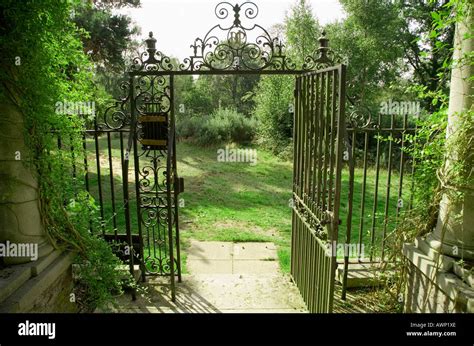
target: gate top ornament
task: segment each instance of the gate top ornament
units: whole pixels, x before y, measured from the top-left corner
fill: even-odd
[[[215,14],[217,18],[223,21],[229,17],[229,12],[233,10],[233,22],[228,24],[218,24],[211,28],[203,38],[196,38],[191,47],[194,53],[176,67],[172,59],[156,49],[156,41],[151,31],[146,41],[147,49],[132,60],[131,72],[164,71],[179,71],[188,72],[211,71],[275,71],[283,73],[297,71],[298,67],[285,53],[285,46],[278,37],[272,37],[266,29],[257,24],[252,23],[246,24],[242,23],[256,18],[259,12],[257,5],[248,0],[240,5],[227,2],[220,2],[215,9]],[[320,46],[314,53],[306,57],[303,64],[298,70],[305,71],[315,70],[334,65],[334,55],[329,46],[329,42],[324,31],[319,39]]]

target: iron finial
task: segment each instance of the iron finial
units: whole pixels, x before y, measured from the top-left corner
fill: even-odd
[[[320,44],[320,47],[324,48],[328,48],[329,46],[329,40],[326,36],[326,32],[324,29],[321,34],[321,37],[318,39]]]
[[[326,32],[324,29],[321,34],[322,36],[318,39],[319,43],[319,46],[318,51],[320,56],[319,59],[324,60],[328,59],[327,54],[328,56],[329,46],[329,40],[326,36]]]
[[[147,46],[147,50],[151,51],[152,50],[156,50],[156,40],[153,36],[153,32],[151,30],[149,33],[149,38],[145,40]]]
[[[239,13],[241,8],[238,3],[233,7],[234,15],[234,26],[239,26],[241,22],[240,21],[240,15]]]

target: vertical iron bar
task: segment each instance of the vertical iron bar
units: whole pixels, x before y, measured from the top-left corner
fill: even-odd
[[[298,78],[299,84],[298,113],[298,127],[297,131],[299,135],[297,145],[297,164],[296,171],[297,173],[296,178],[297,184],[295,187],[296,193],[295,197],[299,197],[302,195],[301,188],[300,189],[302,179],[301,176],[302,152],[303,132],[304,116],[302,107],[304,99],[303,84],[304,86],[304,77]],[[297,283],[299,289],[301,290],[300,280],[301,262],[302,255],[301,240],[301,218],[298,212],[297,217],[296,240],[298,252],[296,256],[296,263],[295,280]],[[298,205],[301,202],[297,201]],[[298,211],[298,208],[295,209]]]
[[[304,201],[306,192],[304,188],[304,181],[305,183],[304,175],[305,167],[307,159],[306,156],[306,143],[308,135],[306,130],[307,126],[308,116],[306,109],[307,96],[306,93],[308,89],[308,81],[307,76],[303,77],[302,103],[301,107],[302,111],[301,113],[302,117],[301,126],[301,162],[300,175],[301,179],[300,186],[300,197],[304,204]],[[299,280],[303,294],[304,296],[304,283],[303,279],[304,275],[305,247],[306,233],[304,228],[304,224],[302,221],[300,226],[301,242],[301,252],[300,271],[300,275]]]
[[[122,183],[124,182],[123,177],[124,158],[124,147],[123,136],[123,132],[121,131],[119,131],[119,135],[120,141],[119,139],[120,145],[120,155],[121,165],[122,179]],[[124,210],[123,216],[125,217],[125,212]],[[122,197],[123,200],[123,195]],[[123,189],[121,190],[123,191]],[[121,193],[123,194],[123,192]],[[126,230],[125,231],[126,233]]]
[[[410,202],[408,210],[411,210],[413,207],[414,194],[415,184],[415,180],[414,178],[416,161],[414,157],[412,157],[411,160],[412,169],[411,170],[411,181],[410,198]],[[415,128],[415,134],[417,131],[418,125],[416,123]],[[416,135],[415,138],[413,145],[414,147],[416,144]]]
[[[70,134],[70,139],[71,143],[70,147],[72,163],[72,168],[73,184],[74,194],[77,199],[77,175],[76,160],[76,156],[74,150],[73,136],[71,135]]]
[[[324,313],[328,312],[327,307],[328,300],[327,295],[329,283],[328,277],[331,277],[330,269],[327,265],[328,259],[327,254],[320,247],[320,257],[321,269],[319,275],[320,276],[319,281],[320,292],[319,293],[319,299],[320,303],[318,309],[318,313]],[[330,250],[329,255],[330,257],[333,250]]]
[[[346,301],[347,281],[349,265],[349,256],[348,249],[350,249],[352,228],[353,199],[354,185],[355,155],[355,151],[356,129],[354,128],[352,132],[352,139],[351,148],[348,148],[349,154],[349,158],[348,162],[349,168],[349,185],[348,204],[346,224],[346,235],[344,251],[344,264],[343,275],[342,290],[341,299]]]
[[[302,93],[301,115],[302,115],[301,127],[301,131],[300,158],[301,158],[299,170],[300,170],[300,197],[303,201],[305,192],[304,187],[304,164],[307,159],[305,156],[305,146],[307,134],[306,130],[307,116],[306,110],[305,106],[307,101],[306,89],[307,83],[307,77],[303,76],[302,80],[302,84],[303,88]],[[301,220],[300,227],[301,255],[299,259],[299,276],[298,280],[303,293],[304,291],[302,284],[302,276],[304,268],[304,263],[305,251],[304,245],[305,235],[303,223]]]
[[[134,78],[130,75],[129,84],[129,96],[131,108],[131,120],[129,136],[128,141],[127,151],[125,156],[125,160],[122,172],[123,187],[124,208],[125,212],[126,232],[127,239],[129,248],[129,270],[131,275],[135,280],[134,267],[134,256],[133,240],[131,226],[130,221],[129,200],[128,177],[129,157],[131,148],[133,143],[136,142],[136,119],[135,108],[134,91],[133,93],[134,85]],[[136,293],[134,288],[132,291],[132,299],[136,301]]]
[[[324,288],[325,284],[324,277],[326,270],[325,266],[324,253],[323,249],[318,242],[318,247],[317,260],[318,264],[317,279],[316,277],[317,283],[317,290],[316,295],[317,299],[317,303],[314,308],[315,313],[323,313],[324,297]]]
[[[111,139],[111,135],[109,131],[108,130],[107,135],[108,152],[109,168],[110,179],[111,195],[113,224],[114,230],[115,239],[117,240],[117,222],[116,218],[117,212],[116,214],[115,198],[114,177],[113,171],[112,152],[111,145],[112,147]]]
[[[330,90],[330,73],[327,73],[326,85],[325,88],[326,92],[325,113],[324,115],[325,119],[325,126],[323,130],[324,136],[324,152],[324,159],[323,172],[322,183],[323,193],[322,208],[324,213],[328,208],[328,200],[327,202],[328,194],[328,190],[327,192],[328,187],[327,176],[328,164],[328,160],[330,155],[329,148],[329,133],[331,116],[330,113],[330,104],[331,100],[330,95],[331,95]]]
[[[324,113],[324,99],[325,95],[324,93],[325,77],[325,73],[321,73],[320,84],[320,94],[318,112],[317,117],[318,129],[317,136],[318,150],[317,163],[316,168],[318,172],[317,187],[318,194],[317,203],[318,209],[316,214],[321,220],[322,216],[322,202],[323,198],[322,183],[322,159],[324,154],[323,151],[323,138],[322,134],[324,129],[325,124]]]
[[[381,251],[381,260],[383,263],[384,259],[385,249],[386,237],[388,222],[388,218],[390,199],[391,183],[392,161],[393,137],[393,133],[391,132],[392,138],[389,139],[388,161],[387,184],[386,195],[384,215],[384,220],[382,240]],[[391,130],[395,129],[394,128],[394,116],[392,113],[391,118]]]
[[[363,178],[361,196],[360,216],[359,233],[359,239],[358,241],[360,250],[362,248],[363,238],[364,227],[365,215],[365,204],[366,194],[367,172],[367,168],[368,146],[368,132],[364,130],[364,153],[363,174]],[[359,251],[358,259],[361,260],[361,251]]]
[[[171,298],[174,303],[176,299],[175,274],[174,269],[173,228],[172,217],[172,208],[171,185],[171,181],[170,177],[172,166],[171,168],[172,163],[170,150],[172,143],[170,139],[170,134],[168,131],[167,146],[167,167],[166,171],[167,201],[167,216],[169,249],[170,271]],[[172,97],[174,74],[169,75],[170,92]],[[171,106],[170,112],[171,114],[173,107]],[[170,96],[171,100],[171,105],[172,105],[172,99]]]
[[[308,178],[309,182],[308,186],[308,206],[314,211],[312,207],[314,202],[314,187],[315,181],[314,177],[312,173],[313,169],[313,163],[315,156],[315,149],[317,141],[316,132],[316,113],[317,106],[315,103],[315,95],[317,91],[314,84],[315,75],[311,75],[309,78],[310,84],[310,102],[309,100],[310,107],[309,112],[311,121],[311,125],[309,130],[310,134],[310,139],[309,162],[307,168],[306,174]]]
[[[379,113],[378,118],[378,128],[377,137],[376,160],[376,168],[375,185],[374,192],[373,213],[372,217],[371,238],[370,261],[373,261],[374,252],[375,236],[376,222],[376,218],[378,199],[378,184],[379,180],[380,148],[380,137],[381,116]]]
[[[296,76],[295,81],[294,97],[293,118],[293,175],[292,200],[291,204],[292,208],[292,230],[291,259],[291,273],[294,279],[295,275],[295,265],[296,243],[296,223],[295,202],[295,195],[296,191],[295,189],[297,182],[297,170],[296,172],[298,155],[297,148],[297,143],[299,139],[299,135],[297,130],[299,121],[298,101],[299,97],[299,84],[300,78]]]
[[[305,183],[304,174],[304,167],[306,163],[305,150],[306,139],[307,135],[306,128],[307,123],[306,104],[306,92],[307,78],[303,76],[302,83],[303,81],[302,104],[302,120],[301,127],[302,125],[301,132],[301,144],[300,151],[301,158],[299,170],[300,170],[300,182],[299,186],[300,192],[300,198],[304,199],[305,190],[304,189],[304,181]]]
[[[176,254],[177,260],[178,282],[181,283],[182,281],[180,247],[179,222],[179,209],[178,180],[177,163],[176,140],[176,123],[174,107],[174,85],[170,82],[170,92],[171,108],[170,112],[171,120],[171,133],[173,138],[172,145],[173,153],[172,157],[173,175],[175,180],[174,189],[174,199],[175,207],[174,211],[175,215],[174,221],[175,225],[176,239]]]
[[[309,174],[311,158],[311,135],[313,121],[312,120],[312,115],[310,112],[311,103],[310,86],[311,75],[305,78],[305,90],[304,88],[305,98],[304,110],[305,118],[305,136],[304,151],[305,163],[304,168],[302,174],[304,178],[303,191],[303,203],[308,204],[309,200],[308,196],[309,192]]]
[[[335,69],[333,72],[333,80],[331,93],[333,97],[332,96],[331,117],[331,126],[330,147],[330,151],[329,155],[330,159],[330,173],[329,180],[328,203],[328,210],[333,211],[334,202],[333,197],[334,193],[333,188],[334,190],[334,178],[335,144],[336,120],[336,110],[337,98],[335,94],[336,92],[336,87],[338,83],[338,79],[339,75]]]
[[[400,209],[403,207],[399,204],[401,200],[403,204],[402,196],[403,192],[404,172],[404,164],[405,162],[404,157],[404,153],[405,135],[407,127],[407,119],[408,113],[404,114],[403,123],[403,130],[401,134],[400,158],[399,179],[399,185],[398,196],[396,214],[396,218],[398,218],[400,213]]]
[[[86,133],[86,132],[85,128],[83,134],[82,138],[84,155],[84,160],[85,180],[85,186],[86,190],[90,195],[89,178],[88,163],[87,154]],[[91,215],[91,211],[90,207],[88,207],[89,213],[88,217],[89,219],[89,229],[92,234],[93,231],[92,220]]]
[[[318,274],[317,269],[319,264],[316,257],[317,253],[317,249],[318,245],[315,234],[313,234],[311,238],[311,245],[312,249],[311,264],[312,262],[311,271],[311,293],[310,291],[311,299],[311,310],[314,311],[314,306],[316,301],[316,297],[315,293],[316,289],[316,282]]]
[[[339,98],[337,117],[337,140],[336,163],[335,199],[334,210],[334,216],[332,224],[331,237],[331,245],[337,245],[339,221],[340,200],[341,190],[342,166],[343,136],[345,129],[345,111],[346,89],[345,80],[346,82],[346,65],[339,65],[339,72],[338,95]],[[331,254],[331,261],[330,272],[328,273],[330,282],[328,283],[329,291],[328,311],[331,312],[333,307],[335,272],[337,267],[337,262],[335,254]]]
[[[318,313],[322,313],[326,312],[327,301],[326,296],[326,289],[329,283],[327,277],[329,273],[329,269],[331,269],[327,267],[327,259],[326,255],[320,247],[320,252],[319,259],[321,267],[319,274],[319,305],[317,311]],[[329,251],[332,252],[332,250]]]
[[[319,171],[317,167],[318,161],[319,156],[321,155],[319,143],[320,121],[320,109],[321,105],[320,100],[322,90],[320,86],[321,76],[318,72],[315,77],[314,85],[316,90],[315,99],[315,103],[316,105],[314,115],[315,120],[314,135],[315,139],[314,160],[312,164],[312,173],[314,181],[314,184],[312,193],[313,197],[312,196],[313,204],[312,209],[315,215],[319,215],[318,210],[319,206],[318,202],[320,193],[319,188],[319,182],[320,178],[319,175]]]
[[[138,127],[136,101],[134,98],[131,102],[132,114],[135,120],[134,127],[129,131],[131,131],[133,150],[135,181],[136,205],[137,223],[139,238],[140,253],[143,253],[143,255],[140,261],[142,280],[143,282],[146,281],[146,266],[144,254],[144,243],[144,239],[142,231],[142,208],[141,201],[140,182],[140,178],[139,173],[140,167],[138,149]],[[129,142],[128,150],[132,150]],[[147,236],[149,231],[147,227]],[[149,242],[149,237],[147,237],[147,241]],[[149,246],[148,248],[148,255],[149,253]],[[127,174],[128,177],[128,171]]]
[[[312,138],[311,137],[311,131],[313,122],[313,118],[310,112],[311,100],[310,90],[311,76],[307,76],[305,79],[305,102],[304,113],[306,118],[305,139],[304,151],[305,163],[305,167],[303,172],[304,182],[304,188],[303,203],[308,206],[309,202],[309,195],[310,191],[308,186],[310,173],[308,174],[310,170],[311,154],[311,150],[310,152]],[[304,250],[303,254],[304,258],[302,284],[303,289],[305,293],[305,301],[308,301],[308,283],[309,279],[308,274],[308,264],[309,250],[308,246],[309,242],[309,235],[310,231],[307,224],[303,224],[304,238]]]
[[[314,119],[313,135],[315,139],[314,152],[312,156],[313,160],[311,167],[312,172],[310,172],[313,181],[313,185],[311,193],[312,199],[311,209],[317,216],[317,203],[319,191],[317,190],[318,182],[319,177],[317,175],[317,171],[316,167],[317,159],[320,154],[318,150],[318,145],[319,137],[318,139],[319,127],[319,110],[320,104],[318,101],[321,90],[320,91],[319,85],[320,75],[316,74],[313,78],[312,86],[315,90],[314,101],[315,106],[314,109],[314,113],[312,116]]]
[[[104,212],[103,200],[102,191],[101,174],[100,153],[99,149],[98,130],[97,121],[98,120],[94,119],[94,129],[95,129],[94,133],[95,145],[97,169],[98,188],[99,198],[100,208],[101,222],[101,226],[102,234],[105,235]]]

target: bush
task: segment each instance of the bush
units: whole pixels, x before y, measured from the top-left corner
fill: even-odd
[[[75,260],[77,266],[75,292],[81,312],[93,312],[96,308],[106,311],[115,303],[115,298],[123,293],[123,288],[139,289],[134,279],[128,271],[121,269],[124,263],[114,254],[111,245],[100,236],[89,231],[89,218],[84,216],[89,214],[96,228],[100,225],[98,214],[99,208],[91,196],[83,190],[76,195],[64,209],[67,217],[62,226],[57,232],[61,232],[69,227],[69,232],[64,237],[67,243],[74,244],[78,254]]]
[[[255,100],[256,104],[255,112],[255,116],[259,123],[258,131],[260,144],[274,153],[277,154],[286,149],[291,144],[293,127],[293,115],[290,111],[290,107],[293,103],[293,97],[294,81],[292,76],[265,76],[260,82],[257,88]]]
[[[203,115],[177,118],[177,137],[181,139],[189,139],[200,145],[208,145],[232,142],[243,144],[251,142],[254,138],[257,126],[256,120],[245,116],[232,109],[220,109],[209,115]]]

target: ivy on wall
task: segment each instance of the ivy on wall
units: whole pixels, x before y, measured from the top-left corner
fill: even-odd
[[[81,32],[70,19],[75,7],[80,5],[80,0],[68,1],[52,0],[32,1],[5,0],[0,3],[0,46],[1,62],[0,75],[1,81],[0,98],[14,102],[23,116],[25,141],[30,152],[23,155],[31,171],[35,173],[39,184],[42,223],[54,246],[77,251],[82,295],[80,299],[83,308],[88,310],[105,306],[116,294],[121,292],[123,274],[117,269],[121,262],[102,239],[89,233],[88,218],[83,215],[97,208],[81,183],[84,170],[79,159],[70,152],[71,147],[82,148],[81,138],[86,116],[79,114],[68,114],[57,112],[57,103],[74,102],[93,102],[98,91],[93,81],[93,66],[84,52],[80,38]],[[69,168],[74,161],[79,179],[74,180]],[[58,146],[58,135],[62,140]]]

